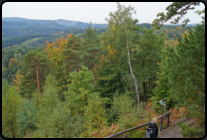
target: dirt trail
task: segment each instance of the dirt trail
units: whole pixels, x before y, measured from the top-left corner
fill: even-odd
[[[177,121],[175,124],[171,125],[168,127],[164,129],[163,128],[161,132],[160,130],[160,126],[158,126],[159,131],[158,133],[158,137],[156,138],[183,138],[182,134],[181,133],[182,128],[179,127],[177,123]],[[193,118],[187,119],[188,118],[185,118],[178,120],[179,122],[182,121],[185,123],[190,123],[188,124],[194,123],[194,119]],[[188,120],[185,120],[186,119]]]

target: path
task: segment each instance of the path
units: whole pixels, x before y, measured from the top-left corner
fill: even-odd
[[[160,131],[160,126],[158,126],[159,131],[158,133],[158,137],[156,138],[183,138],[183,137],[181,133],[182,128],[179,127],[177,123],[177,121],[175,124],[171,125],[165,129],[162,129],[162,131]],[[184,119],[180,119],[179,121],[183,121],[185,123],[190,123],[190,124],[194,122],[193,118],[186,120],[184,120],[188,118],[182,118]]]

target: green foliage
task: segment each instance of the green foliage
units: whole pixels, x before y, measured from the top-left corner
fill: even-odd
[[[112,106],[106,110],[107,122],[107,126],[111,126],[112,123],[117,123],[119,118],[120,117],[119,112],[115,106]]]
[[[49,36],[51,35],[37,34],[31,34],[29,35],[25,35],[11,38],[7,39],[3,39],[2,42],[2,49],[5,47],[13,46],[14,45],[18,45],[27,40],[29,40],[33,38],[37,38],[42,37]]]
[[[170,22],[175,24],[178,23],[181,18],[182,17],[186,14],[188,10],[196,9],[195,8],[194,6],[200,5],[200,2],[174,2],[165,9],[168,11],[165,16],[164,12],[160,13],[157,14],[157,17],[161,17],[159,19],[155,19],[153,22],[152,26],[154,26],[159,30],[162,25],[169,20],[174,16],[178,15],[178,17],[172,21]],[[188,18],[183,21],[182,20],[183,25],[186,25],[190,20]]]
[[[183,129],[181,131],[181,132],[184,138],[200,138],[204,137],[205,133],[205,124],[203,127],[199,127],[199,126],[198,124],[193,125],[195,126],[188,125],[190,124],[185,124],[182,122],[178,122],[178,126]]]
[[[62,52],[64,60],[63,63],[63,69],[66,77],[67,76],[68,76],[70,72],[77,71],[75,70],[80,70],[80,61],[81,45],[81,41],[76,35],[72,34],[72,35],[67,41],[64,47],[63,48]]]
[[[59,104],[58,93],[59,88],[57,86],[57,81],[55,81],[55,77],[53,75],[49,75],[46,77],[46,81],[44,86],[43,89],[44,90],[42,94],[38,93],[34,94],[33,97],[33,102],[38,111],[37,114],[37,120],[39,121],[34,124],[39,128],[35,131],[35,137],[54,137],[56,130],[54,129],[58,129],[58,127],[54,127],[55,123],[56,125],[60,125],[58,123],[54,121],[54,115],[58,115],[57,114],[54,110]],[[59,110],[61,110],[60,108]],[[56,113],[53,113],[54,112]]]
[[[136,109],[138,108],[133,106],[134,101],[129,95],[129,93],[126,93],[117,97],[114,97],[113,105],[112,108],[117,111],[118,117],[119,117],[118,120],[117,125],[118,123],[119,128],[123,129],[121,130],[127,129],[132,127],[137,123],[141,116],[138,116],[138,111],[142,112],[140,114],[144,115],[145,114],[142,109],[143,108]]]
[[[9,138],[13,138],[17,136],[17,132],[18,128],[17,123],[17,111],[19,107],[19,105],[21,101],[21,97],[17,92],[15,87],[9,86],[8,85],[8,89],[2,94],[2,134],[3,132],[4,136],[8,136]]]
[[[17,116],[18,118],[17,123],[18,127],[18,131],[17,135],[20,137],[22,137],[26,135],[26,131],[29,130],[30,132],[37,129],[36,128],[36,127],[34,123],[37,122],[36,118],[37,112],[36,112],[37,110],[32,106],[32,102],[27,99],[22,99],[22,101],[20,105],[18,110],[17,111]]]
[[[130,134],[130,138],[146,138],[146,130],[141,130],[137,131],[132,131]]]
[[[143,88],[142,92],[140,92],[144,97],[145,102],[147,102],[147,97],[153,96],[152,95],[152,90],[155,86],[155,85],[154,81],[158,78],[156,78],[157,72],[161,71],[160,70],[158,64],[159,63],[161,62],[161,51],[164,46],[164,40],[165,38],[162,33],[159,37],[158,35],[154,33],[155,29],[154,28],[148,29],[144,28],[140,30],[144,33],[140,36],[140,40],[138,41],[138,45],[135,47],[133,52],[132,55],[133,56],[132,63],[133,64],[135,69],[137,69],[139,70],[134,72],[136,77],[138,77],[137,79],[141,84],[138,86]]]
[[[25,135],[27,130],[32,131],[36,129],[36,127],[34,123],[37,122],[36,117],[36,113],[37,115],[36,109],[32,106],[32,102],[27,99],[23,99],[20,105],[18,110],[17,111],[17,116],[18,118],[17,123],[18,127],[18,131],[17,135],[20,137],[26,136]]]
[[[75,137],[79,137],[85,132],[86,128],[84,128],[84,120],[85,120],[84,116],[78,115],[73,115],[75,116],[71,116],[69,119],[68,124],[67,122],[67,127],[66,131],[68,132],[68,136],[65,138],[71,137],[69,138]]]
[[[81,49],[82,51],[80,55],[81,59],[81,62],[84,63],[84,66],[87,66],[89,70],[92,70],[94,66],[96,66],[97,61],[98,63],[98,57],[97,59],[98,55],[96,54],[98,54],[100,49],[99,48],[99,44],[98,40],[99,42],[97,35],[97,28],[92,29],[91,25],[93,24],[91,22],[90,25],[86,29],[86,33],[81,35],[83,36],[82,39],[82,45]]]
[[[44,51],[39,48],[40,49],[37,49],[28,53],[28,54],[24,56],[24,63],[21,70],[21,75],[23,75],[24,76],[20,85],[20,95],[21,93],[22,97],[31,98],[32,96],[32,94],[31,93],[35,91],[38,87],[38,81],[40,85],[40,92],[42,92],[44,83],[47,75],[51,73],[52,73],[51,63],[48,58],[48,56]],[[38,67],[38,76],[37,74],[37,66]],[[40,79],[37,79],[37,75],[39,78]]]
[[[175,110],[176,114],[176,118],[184,116],[190,111],[189,115],[195,118],[197,124],[192,128],[181,124],[182,132],[185,137],[200,137],[204,132],[203,124],[205,123],[205,28],[205,18],[202,26],[195,26],[194,28],[177,26],[163,26],[161,30],[157,31],[148,24],[142,24],[142,27],[137,25],[138,20],[132,18],[133,13],[137,13],[132,6],[126,7],[117,2],[118,10],[110,13],[107,20],[109,27],[99,30],[92,23],[85,29],[71,28],[61,32],[47,31],[54,34],[47,36],[36,35],[22,36],[12,39],[4,40],[4,44],[14,44],[18,42],[22,44],[4,48],[2,51],[2,87],[2,134],[6,137],[47,138],[90,137],[103,137],[149,122],[154,114],[161,114],[161,106],[159,102],[164,94],[167,106],[163,108],[165,113],[170,108],[175,106],[182,107],[179,112]],[[185,12],[198,4],[197,2],[193,3],[175,2],[169,6],[167,16],[163,14],[158,14],[162,18],[154,21],[154,26],[158,26],[175,15],[184,16]],[[124,134],[132,138],[145,138],[146,130],[141,129]],[[145,103],[150,98],[152,104],[151,108],[153,112],[143,109]],[[20,86],[20,94],[16,91],[16,87],[12,87],[9,83]],[[47,46],[35,47],[46,42]],[[26,28],[23,34],[27,34],[30,28]],[[86,24],[79,23],[76,25],[85,27]],[[204,11],[196,11],[199,15],[206,12]],[[66,33],[75,33],[67,35],[66,39],[59,36],[66,36]],[[14,33],[13,29],[5,32]],[[140,106],[137,109],[137,99]],[[30,98],[32,100],[23,98],[20,96]],[[139,97],[145,101],[140,102]],[[175,22],[179,21],[180,17],[178,17]],[[18,31],[12,35],[16,36]],[[106,32],[101,34],[97,36],[100,32]],[[39,75],[37,77],[37,66]],[[38,87],[40,82],[40,93]],[[53,22],[49,25],[56,25]],[[179,35],[178,41],[175,41]],[[54,42],[51,44],[47,42]]]
[[[87,105],[89,93],[90,95],[94,88],[94,87],[91,82],[94,80],[94,76],[92,72],[88,70],[88,68],[84,66],[81,66],[82,70],[78,72],[77,71],[70,73],[68,81],[72,82],[68,85],[68,90],[69,91],[65,92],[66,100],[66,106],[70,108],[72,112],[71,114],[74,115],[77,113],[83,113],[83,109],[85,105]]]
[[[84,126],[86,129],[86,131],[80,136],[83,137],[89,137],[91,136],[91,132],[95,130],[99,129],[105,125],[106,125],[106,116],[105,103],[107,99],[108,98],[102,98],[100,97],[100,93],[95,93],[91,94],[88,101],[88,105],[84,107],[85,111],[85,114],[84,112],[85,119]]]
[[[189,110],[191,115],[195,117],[197,117],[201,116],[200,113],[202,114],[205,100],[205,85],[204,87],[205,81],[205,75],[205,39],[205,29],[204,25],[201,25],[196,27],[195,31],[193,31],[189,30],[189,35],[185,35],[183,39],[179,38],[179,43],[177,47],[177,53],[171,53],[171,58],[170,56],[167,60],[168,65],[169,63],[169,83],[171,86],[170,90],[170,94],[172,94],[175,100],[176,100]]]
[[[117,2],[118,10],[109,14],[110,18],[106,18],[106,20],[109,24],[109,30],[105,33],[101,34],[99,37],[101,43],[100,45],[102,49],[104,52],[100,59],[100,64],[98,67],[98,85],[100,85],[99,89],[101,93],[101,96],[111,98],[112,100],[113,95],[118,88],[119,90],[120,95],[121,93],[126,92],[126,86],[125,86],[127,82],[126,79],[126,74],[128,76],[130,72],[129,70],[129,66],[128,62],[131,62],[128,57],[128,52],[130,48],[130,51],[132,47],[134,47],[132,42],[134,41],[137,36],[137,32],[138,28],[136,24],[139,21],[136,19],[132,19],[132,13],[136,13],[136,12],[132,6],[127,7],[119,5],[121,4]],[[131,89],[134,90],[135,88]],[[130,77],[132,77],[131,74]]]

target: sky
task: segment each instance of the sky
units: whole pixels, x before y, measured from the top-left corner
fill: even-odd
[[[88,23],[90,22],[100,24],[107,23],[104,18],[109,18],[109,13],[114,12],[118,9],[116,2],[5,2],[2,6],[2,17],[20,17],[29,19],[48,20],[52,20],[61,19],[77,21]],[[132,5],[135,9],[137,13],[132,17],[138,19],[140,23],[152,23],[153,20],[157,18],[157,14],[161,12],[167,13],[166,12],[165,8],[173,2],[120,2],[120,4],[126,6]],[[190,19],[189,24],[196,23],[200,23],[202,20],[200,16],[193,11],[199,10],[203,10],[206,6],[201,2],[200,6],[196,6],[194,10],[189,10],[185,17]],[[178,23],[182,23],[181,19]],[[165,23],[170,24],[170,21]]]

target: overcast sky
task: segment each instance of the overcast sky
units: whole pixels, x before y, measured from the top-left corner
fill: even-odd
[[[109,12],[114,12],[117,10],[117,6],[116,2],[7,2],[2,5],[2,17],[19,17],[31,19],[37,19],[52,20],[61,19],[77,21],[85,22],[89,23],[91,20],[93,24],[94,23],[107,23],[104,18],[109,17]],[[132,17],[139,19],[139,23],[151,23],[157,17],[156,15],[161,12],[166,12],[165,8],[173,2],[119,2],[123,5],[127,6],[132,5],[138,13]],[[190,19],[190,23],[200,23],[202,20],[200,16],[193,11],[199,10],[203,10],[206,6],[201,2],[200,6],[196,6],[195,10],[190,10],[185,17]],[[181,21],[178,23],[182,23],[182,19]],[[169,23],[171,22],[167,22],[167,24]]]

